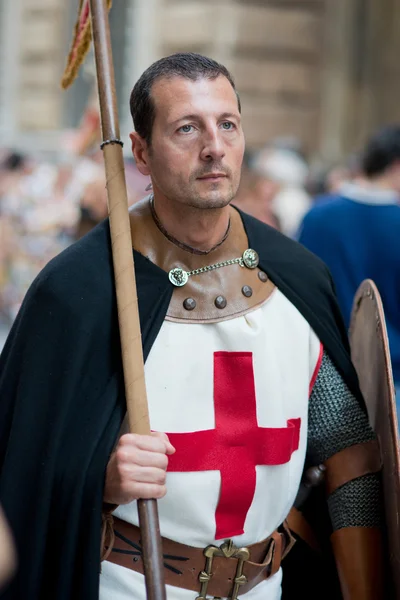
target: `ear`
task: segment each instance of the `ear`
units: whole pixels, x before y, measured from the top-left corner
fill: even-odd
[[[147,142],[136,132],[130,133],[132,153],[134,157],[137,167],[140,173],[147,176],[150,175],[150,168],[148,158],[149,155]]]

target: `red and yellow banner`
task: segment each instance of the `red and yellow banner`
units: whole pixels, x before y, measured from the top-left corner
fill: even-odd
[[[66,89],[73,83],[90,47],[92,36],[89,0],[79,0],[78,17],[75,25],[73,39],[61,83],[62,87]],[[108,10],[111,8],[112,0],[106,0]]]

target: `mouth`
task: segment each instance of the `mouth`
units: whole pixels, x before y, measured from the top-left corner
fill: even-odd
[[[197,178],[203,181],[216,181],[227,177],[227,175],[223,173],[210,173]]]

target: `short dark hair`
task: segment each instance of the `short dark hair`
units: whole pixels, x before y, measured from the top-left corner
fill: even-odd
[[[11,152],[6,158],[3,163],[2,167],[6,170],[12,171],[17,170],[23,167],[25,162],[25,159],[23,155],[17,152]]]
[[[155,118],[155,106],[151,94],[152,87],[155,81],[161,78],[171,78],[175,76],[181,77],[195,81],[202,78],[215,79],[219,76],[226,76],[237,96],[239,111],[241,111],[240,101],[233,78],[226,67],[212,59],[196,53],[177,53],[158,60],[146,69],[134,86],[130,98],[130,110],[136,132],[150,144],[153,125]]]
[[[380,175],[395,162],[400,160],[400,125],[390,125],[382,128],[375,133],[368,142],[362,157],[362,170],[367,176],[372,177]]]

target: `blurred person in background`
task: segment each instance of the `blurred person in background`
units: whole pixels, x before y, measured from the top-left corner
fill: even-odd
[[[299,241],[323,260],[329,267],[333,277],[339,302],[347,328],[349,324],[354,295],[358,287],[364,279],[369,278],[375,282],[381,295],[385,311],[397,397],[398,412],[400,416],[400,125],[384,127],[369,140],[361,160],[362,173],[352,181],[341,185],[338,195],[327,203],[321,203],[312,208],[305,217],[300,232]]]
[[[238,192],[233,202],[234,205],[244,212],[277,229],[280,230],[279,222],[272,208],[272,201],[278,190],[277,186],[274,182],[270,181],[255,171],[252,167],[252,154],[245,153],[242,169],[241,178]]]
[[[64,145],[74,165],[73,171],[71,175],[70,188],[75,188],[75,192],[79,197],[78,203],[79,213],[75,231],[75,239],[79,239],[88,232],[107,216],[107,195],[102,152],[100,148],[101,140],[101,124],[96,82],[94,78],[92,88],[82,117],[78,127],[65,135],[65,141]]]
[[[331,167],[327,173],[326,182],[326,193],[331,194],[336,194],[340,193],[341,187],[347,183],[362,176],[360,160],[360,156],[356,154],[351,154],[343,164],[338,164]]]
[[[267,146],[255,154],[252,164],[253,171],[262,179],[262,187],[264,192],[268,197],[269,205],[282,233],[292,238],[296,235],[300,222],[311,205],[311,199],[305,188],[309,171],[307,164],[300,154],[289,148]]]
[[[0,167],[0,199],[7,194],[8,190],[14,186],[15,182],[26,169],[27,167],[27,161],[23,154],[16,152],[4,152]]]
[[[314,204],[326,202],[336,198],[340,191],[342,186],[362,176],[360,169],[360,157],[356,154],[352,154],[344,162],[331,165],[329,167],[318,165],[311,169],[307,183],[306,188],[308,192],[311,196]]]
[[[69,152],[75,157],[76,164],[74,175],[75,182],[82,187],[79,204],[80,214],[76,229],[75,239],[79,239],[108,216],[107,201],[107,192],[103,164],[103,156],[100,148],[101,140],[100,114],[97,93],[97,84],[94,82],[85,111],[78,128],[67,135]],[[125,172],[129,205],[133,204],[142,198],[151,179],[140,174],[133,159],[128,157],[125,161]]]
[[[104,175],[103,173],[86,184],[82,192],[80,200],[80,217],[76,229],[75,238],[78,239],[87,233],[105,218],[108,216],[107,201],[107,191],[105,183]]]

